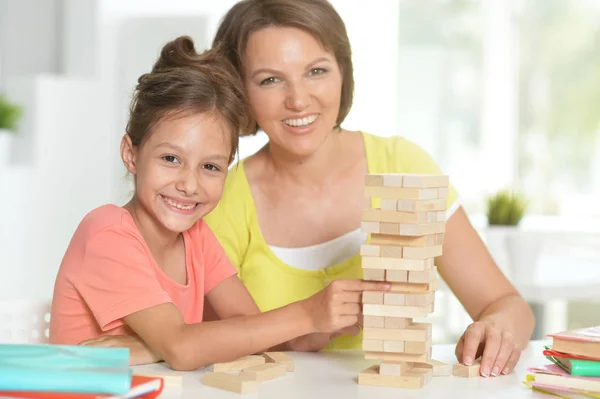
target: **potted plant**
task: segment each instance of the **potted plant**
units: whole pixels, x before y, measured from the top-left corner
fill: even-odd
[[[12,145],[12,140],[16,132],[18,121],[20,120],[22,113],[21,107],[15,104],[10,102],[6,96],[0,94],[0,164],[8,162]]]
[[[487,199],[487,218],[489,226],[517,226],[523,217],[527,207],[527,203],[523,196],[517,193],[507,190],[501,190]]]

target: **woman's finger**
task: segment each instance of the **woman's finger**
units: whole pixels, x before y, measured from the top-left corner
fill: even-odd
[[[522,353],[522,352],[520,348],[514,348],[512,352],[502,371],[502,374],[507,375],[511,373],[518,362]]]
[[[495,377],[496,376],[500,375],[501,371],[506,367],[506,364],[512,354],[515,347],[515,343],[513,337],[511,333],[507,331],[503,331],[501,334],[501,345],[492,368],[491,375]]]
[[[484,339],[484,349],[481,361],[481,368],[480,366],[481,375],[485,377],[489,377],[491,373],[493,365],[498,355],[502,342],[501,334],[499,330],[490,328],[486,329]]]
[[[478,323],[472,323],[467,329],[464,334],[463,352],[461,361],[466,365],[471,365],[474,363],[480,343],[482,343],[484,336],[485,331],[483,325]]]

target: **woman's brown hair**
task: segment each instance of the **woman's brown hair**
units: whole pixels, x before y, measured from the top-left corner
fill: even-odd
[[[324,47],[334,55],[342,73],[342,87],[340,107],[335,127],[339,127],[349,113],[352,104],[354,87],[352,58],[350,45],[344,22],[331,4],[325,0],[242,0],[233,6],[223,18],[213,41],[213,47],[220,48],[242,76],[243,72],[242,61],[248,40],[251,34],[264,28],[275,26],[282,26],[299,28],[313,35]],[[257,127],[253,121],[255,129],[249,133],[256,133]]]
[[[247,129],[248,121],[247,103],[239,74],[229,61],[217,48],[198,54],[190,37],[182,36],[166,44],[163,49],[151,72],[143,75],[139,78],[130,107],[130,115],[126,130],[134,146],[140,146],[152,132],[158,123],[165,118],[198,113],[214,113],[221,117],[228,124],[231,134],[231,162],[237,152],[240,131]]]

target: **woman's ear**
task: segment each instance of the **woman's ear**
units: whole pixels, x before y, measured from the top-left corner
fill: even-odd
[[[128,134],[125,134],[122,139],[120,149],[122,160],[124,164],[127,169],[132,175],[136,175],[136,158],[137,152],[136,148],[133,144]]]

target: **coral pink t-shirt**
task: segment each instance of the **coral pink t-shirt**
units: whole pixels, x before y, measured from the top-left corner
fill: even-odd
[[[201,219],[189,230],[183,233],[186,255],[187,285],[182,285],[169,278],[158,266],[128,211],[115,205],[105,205],[90,212],[79,225],[68,247],[60,267],[55,284],[50,323],[50,342],[56,344],[77,344],[85,340],[108,334],[112,335],[131,334],[131,330],[124,324],[123,318],[135,312],[165,303],[173,303],[180,311],[187,324],[202,322],[205,294],[224,280],[236,274],[237,270],[231,263],[209,227]]]

